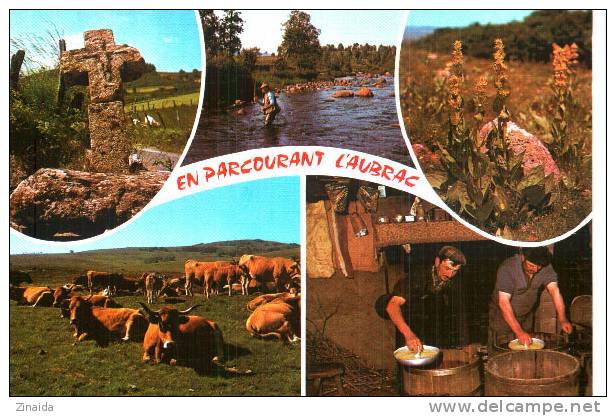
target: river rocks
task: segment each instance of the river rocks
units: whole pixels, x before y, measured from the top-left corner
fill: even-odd
[[[41,169],[20,183],[10,196],[10,223],[13,228],[29,236],[44,239],[80,239],[97,235],[114,228],[128,220],[142,209],[159,191],[169,176],[170,172],[142,172],[132,175],[112,173],[92,173],[72,170],[50,169]]]
[[[375,87],[380,88],[384,86],[387,82],[385,78],[380,78],[372,85]]]
[[[349,98],[354,96],[355,95],[353,91],[351,90],[337,90],[339,91],[335,91],[332,95],[332,97],[337,98]]]
[[[523,160],[523,170],[526,175],[532,169],[538,166],[542,166],[546,177],[551,174],[557,183],[561,178],[560,171],[549,151],[541,141],[540,139],[510,121],[507,124],[507,132],[511,148],[517,156],[524,151]],[[484,141],[489,133],[494,127],[496,120],[485,124],[481,129],[479,133],[479,138]]]
[[[359,97],[363,97],[367,98],[372,97],[374,96],[373,91],[366,87],[362,87],[357,91],[356,90],[355,95]]]

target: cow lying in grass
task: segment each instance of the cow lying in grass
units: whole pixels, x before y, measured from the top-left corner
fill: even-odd
[[[126,308],[109,308],[97,306],[93,306],[92,301],[94,296],[88,299],[80,296],[75,296],[70,299],[68,311],[70,324],[74,326],[76,330],[74,336],[77,338],[76,343],[88,338],[94,339],[99,345],[103,346],[107,345],[112,338],[120,338],[125,341],[131,340],[136,341],[142,341],[147,327],[147,320],[138,310]]]
[[[296,295],[286,292],[281,293],[265,294],[256,297],[252,300],[248,302],[246,306],[249,311],[255,311],[258,307],[262,305],[273,301],[277,299],[281,299],[285,301],[295,296]]]
[[[163,362],[172,365],[180,365],[194,368],[199,374],[210,373],[213,362],[222,361],[224,352],[222,332],[215,322],[196,315],[187,315],[199,305],[195,305],[184,311],[179,311],[174,308],[163,306],[157,311],[150,310],[146,304],[140,303],[148,317],[149,325],[143,341],[143,362],[151,361],[157,364]]]
[[[298,294],[275,298],[269,302],[262,304],[256,308],[246,321],[246,328],[253,337],[265,338],[274,337],[285,342],[296,342],[300,340],[297,336],[300,330],[300,300],[301,296]]]
[[[27,287],[9,285],[9,298],[16,301],[21,305],[31,305],[32,307],[41,306],[53,306],[53,291],[50,287],[45,287],[25,286]]]

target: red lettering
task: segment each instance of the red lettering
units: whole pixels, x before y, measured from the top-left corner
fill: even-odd
[[[219,179],[221,176],[224,177],[227,175],[227,169],[226,164],[225,162],[221,162],[218,168],[218,172],[217,173]]]
[[[335,166],[338,168],[342,168],[343,167],[341,163],[343,158],[347,155],[346,154],[342,154],[337,158]]]
[[[405,169],[401,169],[401,170],[397,172],[393,179],[398,181],[400,183],[404,181],[406,177],[406,171]]]
[[[239,163],[237,162],[232,162],[229,162],[229,176],[238,175],[239,175],[237,168],[239,167]]]
[[[407,178],[405,182],[405,185],[409,187],[413,187],[416,185],[410,181],[414,181],[419,180],[419,177],[417,176],[411,176]]]
[[[300,153],[298,152],[294,152],[291,157],[289,162],[289,166],[296,165],[294,166],[298,166],[300,161]]]
[[[187,183],[188,187],[192,186],[194,183],[194,185],[198,185],[198,172],[195,172],[195,175],[191,174],[192,173],[187,173]]]
[[[390,173],[391,175],[394,171],[393,167],[389,166],[390,165],[385,165],[381,174],[382,177],[388,180],[391,180],[391,178],[389,175]]]
[[[357,167],[359,159],[358,156],[352,156],[347,163],[347,167],[354,169]]]
[[[317,165],[320,165],[322,160],[322,158],[324,154],[325,153],[321,151],[317,151],[313,154],[317,157]]]
[[[263,166],[263,158],[261,157],[255,157],[253,167],[254,165],[254,170],[258,172],[262,170]]]
[[[373,176],[378,176],[380,175],[380,171],[382,167],[381,164],[375,161],[373,163],[372,161],[372,166],[370,170],[370,174]]]
[[[205,176],[206,182],[209,182],[209,178],[210,179],[215,176],[215,172],[213,168],[207,166],[202,169],[205,171]]]
[[[288,161],[288,156],[284,154],[279,154],[277,160],[278,158],[278,167],[281,168],[287,168],[288,166],[286,163],[287,159]]]
[[[177,177],[177,186],[179,190],[184,190],[185,188],[185,177],[184,175]]]
[[[273,159],[268,156],[266,156],[265,161],[265,167],[270,170],[275,168],[275,158],[273,158]],[[272,163],[269,163],[270,162]]]
[[[246,168],[246,166],[250,164],[252,160],[251,159],[247,159],[249,160],[244,161],[241,166],[241,170],[240,168],[242,174],[248,174],[251,170],[251,168]]]
[[[366,173],[370,168],[372,165],[372,163],[367,163],[364,167],[364,165],[366,162],[367,161],[363,158],[362,158],[359,165],[359,169],[362,173]]]

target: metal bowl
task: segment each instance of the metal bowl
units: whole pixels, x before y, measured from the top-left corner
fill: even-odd
[[[522,345],[521,345],[517,338],[508,343],[509,350],[510,349],[515,351],[526,350],[530,350],[532,349]],[[538,338],[531,338],[533,344],[537,344],[539,348],[534,348],[531,350],[540,350],[544,348],[546,343],[542,340]]]
[[[441,353],[439,348],[431,346],[423,345],[424,351],[432,351],[436,353],[430,357],[407,359],[399,358],[399,354],[408,353],[415,354],[409,350],[407,346],[404,346],[394,351],[394,356],[397,361],[402,365],[408,367],[416,367],[425,366],[432,363],[437,360]]]

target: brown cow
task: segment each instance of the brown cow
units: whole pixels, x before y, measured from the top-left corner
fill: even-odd
[[[110,287],[117,289],[118,284],[120,284],[123,279],[122,275],[117,273],[103,272],[93,271],[91,270],[86,272],[87,282],[89,291],[91,294],[93,289],[99,289],[101,290],[105,288]]]
[[[152,304],[155,298],[157,298],[162,287],[163,283],[163,276],[155,272],[146,274],[144,282],[146,298],[148,304]]]
[[[192,287],[193,282],[196,281],[203,286],[205,286],[205,275],[208,270],[215,267],[223,267],[236,264],[237,263],[226,261],[217,261],[207,262],[190,259],[185,261],[184,271],[186,296],[193,296]]]
[[[53,302],[53,290],[48,287],[33,287],[35,286],[25,287],[9,285],[9,298],[16,301],[22,305],[31,305],[32,307],[41,306],[52,306]]]
[[[69,314],[70,324],[76,328],[75,335],[78,343],[88,337],[95,340],[99,345],[104,346],[108,344],[111,338],[118,337],[125,341],[131,340],[142,341],[147,327],[147,320],[138,310],[126,308],[109,308],[94,306],[85,298],[76,296],[70,299],[69,308]]]
[[[249,311],[254,311],[258,307],[262,305],[273,301],[276,299],[281,299],[285,301],[295,296],[287,292],[281,292],[283,293],[266,294],[258,296],[252,300],[248,302],[246,306]]]
[[[78,285],[74,284],[66,284],[56,288],[53,293],[53,306],[56,307],[60,307],[60,306],[64,300],[67,300],[76,295],[80,292],[84,290],[83,286]]]
[[[19,285],[22,283],[32,283],[33,281],[29,273],[21,271],[15,270],[10,269],[9,274],[9,283],[13,285]]]
[[[162,286],[159,293],[159,296],[173,296],[171,297],[180,296],[183,288],[185,288],[185,279],[182,277],[165,277],[163,280]]]
[[[238,264],[242,268],[243,274],[243,294],[247,294],[250,279],[256,279],[264,288],[268,282],[273,282],[277,292],[285,291],[285,287],[291,284],[292,279],[297,279],[301,273],[299,264],[296,260],[279,257],[271,258],[253,255],[243,255],[240,259]]]
[[[151,311],[146,304],[141,303],[150,323],[144,338],[143,348],[144,352],[142,361],[147,362],[151,360],[155,363],[165,362],[171,365],[183,365],[193,368],[200,374],[210,372],[212,363],[224,359],[223,339],[221,330],[215,322],[196,315],[186,315],[199,305],[195,305],[184,311],[164,306],[156,312]]]
[[[88,302],[93,306],[108,308],[121,308],[122,306],[109,297],[100,295],[89,295],[87,296],[81,296],[81,299],[86,302]],[[65,318],[70,320],[70,302],[73,297],[80,296],[78,295],[72,295],[68,298],[65,298],[58,302],[57,306],[61,309],[60,317]],[[77,333],[77,328],[75,328],[75,333]],[[55,302],[53,306],[56,306]]]
[[[267,303],[260,305],[256,309],[249,317],[246,322],[246,328],[251,336],[260,338],[275,337],[284,342],[295,342],[299,341],[297,334],[300,330],[300,295],[292,295],[286,299],[279,298]]]
[[[243,273],[241,268],[238,266],[233,264],[220,267],[213,267],[206,271],[204,275],[204,294],[208,300],[210,293],[218,294],[222,284],[226,283],[228,287],[228,292],[229,296],[232,296],[232,287],[233,283],[240,282]]]

